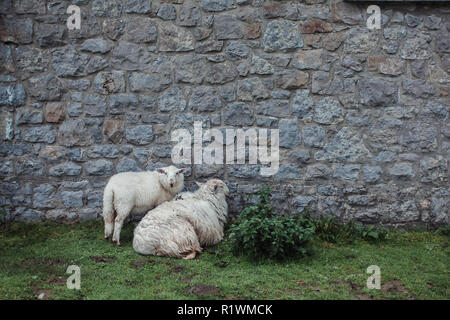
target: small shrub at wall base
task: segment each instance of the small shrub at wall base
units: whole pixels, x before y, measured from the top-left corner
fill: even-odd
[[[388,231],[385,227],[366,226],[358,225],[351,221],[344,224],[338,220],[338,218],[330,216],[322,217],[313,219],[316,231],[316,236],[320,239],[329,242],[345,242],[349,243],[358,240],[375,241],[384,240],[387,235]]]
[[[231,245],[231,250],[238,255],[246,255],[256,259],[273,258],[281,260],[288,257],[301,256],[309,254],[309,244],[313,237],[327,242],[338,243],[349,243],[359,240],[374,242],[385,240],[389,231],[383,227],[357,225],[352,221],[343,224],[338,218],[331,216],[312,218],[309,214],[309,207],[301,215],[280,215],[276,214],[269,202],[271,197],[271,187],[263,186],[255,193],[259,198],[255,205],[246,207],[229,228],[229,234]],[[449,230],[443,230],[444,234]]]
[[[6,208],[7,207],[4,206],[0,207],[0,225],[4,224],[5,222],[6,224],[6,217],[7,215]]]
[[[245,208],[230,228],[231,250],[238,255],[246,255],[256,259],[271,258],[281,260],[288,257],[299,256],[305,256],[309,251],[309,244],[315,232],[315,228],[311,220],[307,216],[307,214],[297,215],[277,215],[269,203],[271,188],[266,186],[260,188],[255,194],[260,197],[256,204]]]
[[[446,236],[450,236],[450,224],[446,224],[446,225],[439,227],[436,231],[437,234]]]

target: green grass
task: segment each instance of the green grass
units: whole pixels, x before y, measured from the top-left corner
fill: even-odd
[[[247,299],[450,299],[449,284],[449,237],[428,231],[390,231],[387,240],[375,244],[362,241],[351,244],[330,244],[314,240],[312,254],[306,258],[290,260],[282,263],[274,261],[255,262],[243,257],[235,257],[228,252],[229,243],[226,241],[200,255],[198,260],[189,261],[160,257],[143,257],[134,252],[131,245],[133,225],[129,224],[122,230],[121,247],[115,247],[103,239],[103,222],[97,221],[70,225],[63,225],[51,223],[35,224],[13,223],[0,227],[0,299],[35,299],[43,292],[46,299]],[[378,265],[381,269],[382,290],[366,289],[366,270],[369,265]],[[66,288],[67,267],[73,264],[81,267],[81,290],[70,290]]]

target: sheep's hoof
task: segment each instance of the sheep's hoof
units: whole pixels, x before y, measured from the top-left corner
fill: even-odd
[[[189,254],[183,257],[183,259],[187,260],[194,259],[196,256],[196,251],[194,251],[190,253]]]

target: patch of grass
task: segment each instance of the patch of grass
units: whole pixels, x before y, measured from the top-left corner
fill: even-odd
[[[292,258],[280,263],[274,260],[254,261],[250,258],[236,257],[229,253],[230,244],[227,240],[216,246],[205,250],[198,260],[181,260],[161,257],[141,256],[134,252],[131,241],[134,225],[129,224],[123,228],[121,236],[122,247],[115,247],[103,239],[103,225],[101,220],[70,225],[62,225],[53,223],[31,224],[13,223],[0,227],[0,299],[36,299],[39,295],[45,299],[449,299],[449,236],[427,231],[412,231],[390,230],[383,242],[374,243],[356,239],[353,243],[329,243],[317,238],[312,241],[312,254],[302,258]],[[369,265],[378,265],[381,270],[381,290],[370,290],[366,288],[366,270]],[[78,265],[81,269],[81,290],[68,290],[65,282],[69,276],[66,272],[68,265]]]

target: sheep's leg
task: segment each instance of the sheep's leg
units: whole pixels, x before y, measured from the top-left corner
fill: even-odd
[[[120,235],[121,229],[126,218],[131,210],[132,209],[120,209],[118,210],[117,211],[117,215],[115,219],[113,236],[112,241],[118,246],[120,246]]]
[[[119,217],[116,217],[114,225],[114,231],[112,241],[118,246],[120,246],[120,234],[121,230],[124,220],[123,218],[118,216]]]
[[[183,259],[187,260],[192,259],[194,259],[195,258],[197,253],[196,251],[192,251],[192,252],[183,257]]]
[[[110,186],[108,184],[104,191],[103,204],[103,208],[104,230],[104,234],[106,241],[110,237],[113,232],[114,224],[114,215],[115,213],[113,201],[113,192]]]
[[[105,220],[105,239],[108,240],[111,236],[114,230],[114,219],[110,219],[112,220]]]

